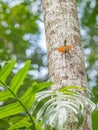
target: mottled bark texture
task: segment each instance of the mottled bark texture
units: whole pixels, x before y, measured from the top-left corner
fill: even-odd
[[[42,0],[43,9],[45,25],[46,36],[47,48],[48,54],[49,68],[49,72],[50,80],[54,82],[55,83],[52,87],[53,90],[57,89],[63,86],[67,86],[74,85],[78,86],[87,87],[87,83],[85,69],[81,44],[80,39],[80,29],[79,29],[77,13],[76,6],[76,1],[74,0]],[[84,118],[84,123],[81,128],[77,128],[77,122],[76,124],[77,119],[72,115],[70,113],[69,118],[69,123],[65,125],[64,129],[62,130],[91,130],[92,128],[91,123],[91,119],[89,110],[86,110]],[[57,48],[62,45],[64,45],[64,40],[68,41],[67,42],[67,44],[71,44],[73,46],[70,52],[70,55],[69,53],[65,56],[64,52],[63,54],[59,52],[58,52]]]

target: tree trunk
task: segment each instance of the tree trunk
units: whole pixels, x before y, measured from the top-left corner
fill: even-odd
[[[86,76],[82,50],[80,38],[80,31],[78,23],[78,19],[77,15],[76,4],[75,0],[42,0],[44,16],[45,25],[46,37],[47,46],[48,54],[49,68],[49,72],[50,80],[54,82],[55,83],[52,87],[51,89],[54,90],[64,86],[71,86],[69,85],[76,86],[87,87],[87,81]],[[84,115],[84,121],[83,125],[79,128],[77,128],[77,123],[76,119],[72,113],[69,115],[69,119],[68,119],[70,123],[66,124],[63,130],[92,130],[91,119],[90,111],[87,109]],[[56,49],[59,47],[63,45],[65,40],[66,40],[66,45],[69,44],[73,45],[72,46],[72,48],[69,53],[61,53]]]

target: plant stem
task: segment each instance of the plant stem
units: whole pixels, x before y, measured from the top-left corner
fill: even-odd
[[[33,121],[32,117],[25,106],[24,105],[21,101],[13,92],[6,84],[1,81],[0,82],[3,86],[4,84],[4,88],[5,86],[16,99],[24,109],[27,114],[29,117],[34,127],[34,130],[36,130],[34,121]]]

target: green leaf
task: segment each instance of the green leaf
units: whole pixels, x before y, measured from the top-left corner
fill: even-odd
[[[22,69],[19,70],[14,77],[11,82],[10,88],[16,95],[17,91],[22,83],[26,76],[30,65],[30,61],[27,61]],[[14,98],[12,94],[7,90],[0,92],[0,101],[3,101],[9,98]],[[6,70],[6,72],[8,68],[9,69],[8,67]],[[3,86],[2,83],[1,85]],[[8,72],[9,72],[9,71],[8,70]],[[5,75],[4,74],[4,76],[5,76]]]
[[[95,110],[92,114],[92,124],[93,130],[98,130],[98,108],[96,109]]]
[[[16,98],[7,90],[0,92],[0,101],[4,101],[9,98]]]
[[[22,107],[18,101],[16,103],[12,103],[8,105],[4,106],[0,108],[0,119],[2,119],[2,118],[17,114],[21,112],[24,112],[25,111],[23,107]],[[32,88],[29,88],[20,99],[23,104],[24,104],[27,109],[29,109],[32,105],[34,101],[35,97],[35,94],[33,94]]]
[[[25,78],[27,74],[28,70],[30,66],[30,61],[26,61],[25,66],[17,72],[17,73],[12,80],[10,85],[10,89],[16,94],[18,89],[19,89],[20,85],[24,82],[23,81]]]
[[[17,128],[18,129],[22,127],[26,127],[27,130],[28,128],[33,124],[29,122],[29,118],[27,117],[26,117],[20,121],[16,123],[11,125],[7,130],[13,130]]]
[[[35,92],[35,93],[40,91],[54,84],[52,83],[54,82],[46,82],[37,84],[35,81],[32,85],[33,87],[33,92]]]
[[[83,87],[77,86],[65,86],[61,88],[60,87],[60,91],[64,91],[69,89],[73,89],[82,90],[86,90],[88,89]]]
[[[7,130],[7,129],[9,126],[9,122],[3,119],[1,120],[0,121],[0,130]]]
[[[17,102],[15,103],[14,103],[4,106],[0,108],[0,119],[13,115],[17,114],[24,111],[23,107]]]
[[[5,84],[6,79],[12,70],[16,62],[15,58],[14,60],[12,60],[3,67],[3,68],[0,72],[0,81],[4,82]],[[2,85],[1,82],[0,85]]]
[[[36,125],[36,130],[42,130],[42,121],[39,121]]]
[[[78,119],[78,128],[82,125],[84,118],[82,113],[81,112],[81,111],[76,115]]]

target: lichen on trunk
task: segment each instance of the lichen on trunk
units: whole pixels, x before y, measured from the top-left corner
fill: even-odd
[[[76,1],[74,0],[42,0],[44,17],[45,24],[45,28],[47,47],[48,54],[49,70],[49,74],[50,80],[54,82],[54,84],[51,89],[54,90],[59,89],[60,87],[67,86],[71,86],[69,85],[76,86],[87,87],[87,80],[85,70],[84,62],[83,58],[83,54],[81,44],[80,31],[78,23],[78,19],[76,5]],[[79,130],[91,130],[92,128],[91,123],[91,119],[89,110],[87,108],[86,112],[87,112],[84,116],[84,123],[80,129]],[[77,130],[77,125],[75,117],[71,113],[69,116],[69,124],[65,126],[64,130]],[[56,49],[59,47],[63,45],[65,40],[66,40],[66,45],[68,44],[72,45],[72,49],[68,52],[70,53],[61,53]]]

